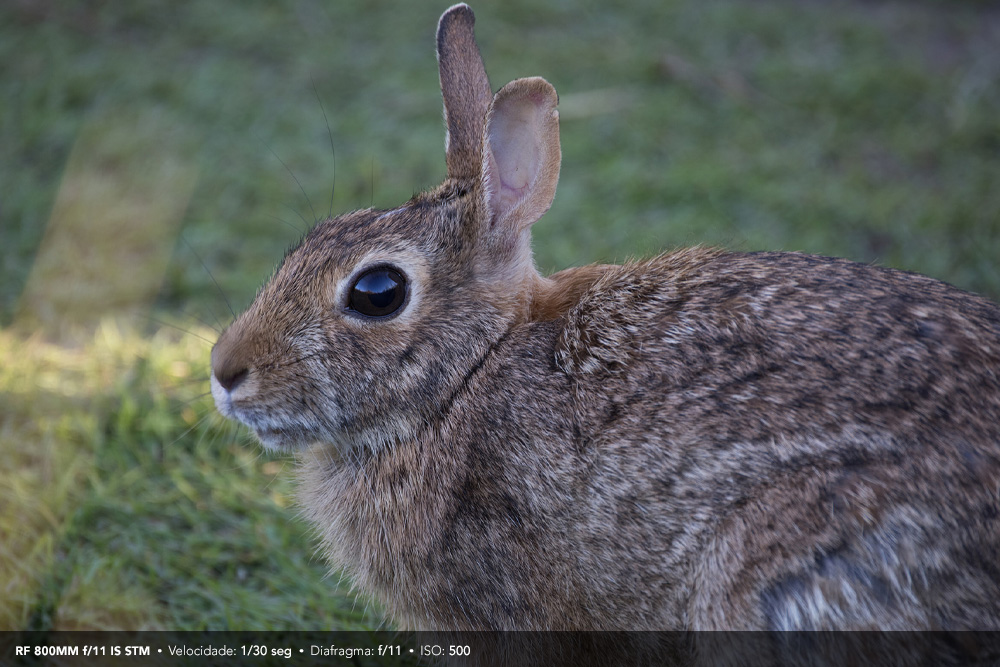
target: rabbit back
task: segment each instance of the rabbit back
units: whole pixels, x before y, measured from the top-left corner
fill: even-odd
[[[988,301],[923,276],[833,259],[790,253],[741,254],[694,248],[607,272],[568,314],[554,354],[573,382],[584,445],[579,448],[593,472],[579,517],[586,539],[599,540],[604,582],[631,578],[634,586],[674,591],[678,599],[663,621],[669,626],[682,617],[700,629],[960,628],[996,628],[1000,622],[1000,572],[995,555],[1000,551],[1000,311]],[[654,544],[649,561],[630,566],[627,545]]]

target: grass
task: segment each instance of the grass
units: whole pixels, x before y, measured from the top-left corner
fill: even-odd
[[[206,383],[209,343],[235,310],[246,305],[286,248],[317,218],[353,208],[397,204],[443,176],[442,132],[432,35],[444,3],[323,2],[319,0],[108,3],[15,0],[0,9],[0,384],[0,629],[47,628],[280,629],[377,627],[379,610],[351,595],[313,554],[313,540],[291,506],[288,462],[262,456],[244,433],[214,415]],[[816,252],[921,271],[991,297],[1000,298],[1000,15],[989,3],[636,0],[620,6],[589,0],[544,2],[475,3],[480,44],[495,87],[517,76],[543,74],[561,91],[563,170],[555,205],[534,230],[537,262],[546,272],[589,261],[616,260],[692,243]]]
[[[330,623],[347,630],[378,626],[378,612],[351,597],[335,578],[326,581],[326,567],[312,557],[307,530],[294,519],[286,461],[261,458],[244,436],[212,414],[211,399],[202,394],[206,347],[199,338],[166,330],[147,338],[106,323],[82,346],[71,349],[6,332],[0,338],[0,391],[5,398],[0,442],[12,473],[0,485],[0,523],[5,533],[0,559],[5,595],[0,610],[0,627],[11,629],[319,629]]]

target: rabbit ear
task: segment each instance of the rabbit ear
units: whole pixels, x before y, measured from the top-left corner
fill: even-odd
[[[546,80],[537,77],[516,80],[506,85],[497,93],[487,114],[485,139],[483,149],[482,177],[491,230],[505,233],[522,231],[539,219],[549,208],[555,195],[561,160],[556,90]]]
[[[440,18],[437,33],[437,52],[447,131],[446,146],[446,158],[448,177],[459,179],[476,178],[480,172],[481,146],[485,117],[492,98],[492,92],[478,47],[474,37],[474,14],[466,4],[458,4],[447,10]]]

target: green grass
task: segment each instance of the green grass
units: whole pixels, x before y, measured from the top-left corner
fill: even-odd
[[[106,323],[85,344],[70,349],[5,332],[0,337],[0,393],[4,398],[0,442],[10,473],[0,484],[0,526],[5,532],[0,558],[6,594],[0,609],[0,627],[7,629],[276,629],[367,628],[379,625],[379,612],[348,594],[336,577],[324,581],[328,569],[312,556],[307,528],[294,518],[287,461],[261,458],[245,436],[213,414],[210,397],[203,396],[206,346],[198,337],[166,331],[144,338]]]
[[[292,506],[288,462],[261,455],[246,434],[214,416],[206,380],[209,343],[234,310],[245,306],[285,250],[313,220],[333,211],[397,204],[443,177],[442,128],[432,36],[438,15],[449,4],[319,1],[86,3],[13,1],[0,6],[0,415],[0,628],[347,628],[379,625],[380,611],[350,594],[313,554],[313,539]],[[692,243],[816,252],[917,270],[998,299],[1000,293],[1000,14],[986,2],[637,1],[620,6],[595,0],[540,2],[473,3],[484,57],[495,88],[516,76],[545,75],[561,93],[563,170],[554,208],[534,229],[537,262],[546,272],[585,262],[616,260]],[[110,325],[107,317],[138,316],[143,325]],[[177,322],[189,335],[157,323]]]

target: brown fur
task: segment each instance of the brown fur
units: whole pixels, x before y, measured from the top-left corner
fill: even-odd
[[[612,266],[608,265],[589,265],[582,267],[569,268],[545,278],[538,276],[532,290],[528,319],[532,321],[550,321],[565,316],[571,307],[578,303],[582,295],[594,285]]]
[[[392,211],[359,211],[319,224],[289,256],[252,305],[221,337],[213,352],[213,390],[221,411],[252,426],[266,445],[303,451],[301,499],[332,563],[346,571],[360,589],[376,596],[400,626],[429,629],[1000,629],[1000,306],[924,276],[833,259],[792,253],[733,253],[697,247],[622,266],[593,265],[541,278],[530,261],[529,228],[550,204],[558,174],[558,131],[554,91],[542,79],[515,80],[482,109],[483,66],[473,42],[471,10],[459,5],[442,18],[438,44],[449,131],[446,183]],[[409,302],[393,320],[365,320],[344,311],[343,293],[359,270],[387,261],[409,277]],[[484,117],[478,134],[466,130]]]
[[[478,177],[481,167],[479,146],[484,128],[484,120],[493,96],[473,34],[474,17],[470,8],[458,4],[453,10],[445,13],[440,20],[437,33],[437,47],[441,88],[445,98],[445,119],[447,130],[446,147],[448,174],[452,179],[473,179]],[[479,66],[469,67],[464,65],[477,61]]]

